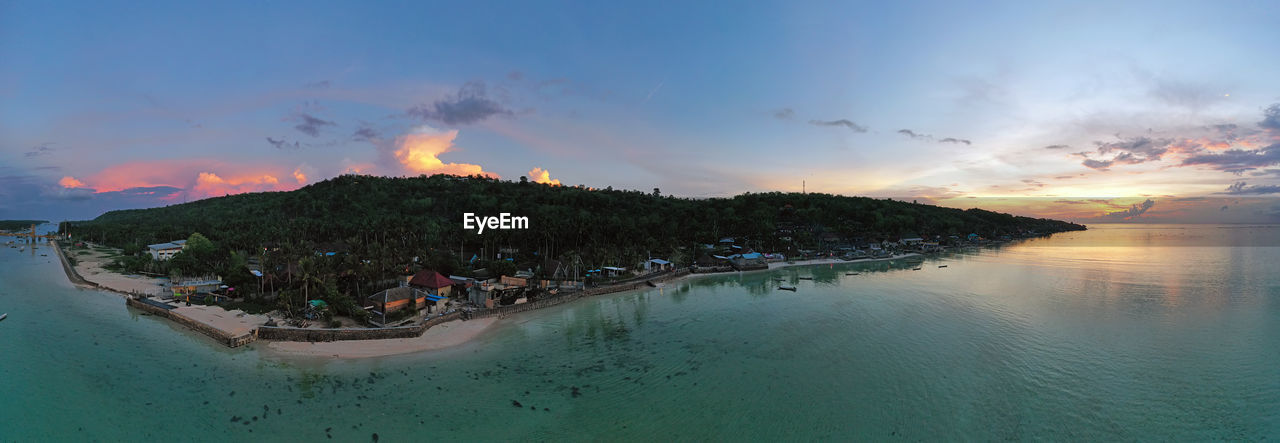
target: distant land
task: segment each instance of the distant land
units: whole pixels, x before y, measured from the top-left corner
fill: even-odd
[[[46,220],[0,220],[0,231],[14,231],[28,229],[33,225],[39,225],[49,222]]]
[[[976,234],[987,237],[1035,235],[1086,229],[1083,225],[1056,220],[1029,218],[977,209],[962,210],[901,201],[811,193],[748,193],[729,198],[694,199],[665,196],[656,188],[649,192],[538,184],[533,182],[441,175],[398,178],[346,174],[293,191],[238,194],[157,208],[110,211],[90,221],[64,222],[59,229],[75,237],[136,251],[148,244],[184,239],[197,231],[214,242],[220,251],[262,251],[264,247],[289,251],[337,250],[374,260],[388,272],[414,262],[444,271],[499,258],[532,262],[571,255],[587,266],[628,266],[655,257],[679,257],[689,247],[733,236],[737,243],[759,251],[782,252],[817,248],[836,242],[895,240],[904,235],[941,236]],[[528,218],[530,227],[523,230],[488,230],[482,235],[463,228],[463,213],[492,217],[504,213]]]

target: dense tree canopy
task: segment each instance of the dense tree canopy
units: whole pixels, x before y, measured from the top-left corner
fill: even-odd
[[[1083,229],[1080,225],[1052,220],[1021,217],[977,209],[964,210],[889,200],[814,193],[748,193],[729,198],[693,199],[664,196],[658,189],[648,192],[546,185],[529,182],[440,175],[405,178],[344,175],[293,191],[240,194],[151,209],[111,211],[91,221],[63,223],[62,230],[84,238],[136,251],[143,245],[191,237],[198,232],[216,245],[223,262],[232,250],[256,256],[270,250],[280,262],[296,261],[299,257],[338,252],[327,256],[351,269],[366,268],[369,276],[400,274],[415,263],[453,271],[512,258],[535,264],[543,257],[572,258],[587,266],[633,266],[651,256],[694,259],[679,252],[689,245],[711,243],[722,237],[735,237],[739,243],[765,251],[814,246],[818,235],[830,232],[847,238],[892,239],[909,232],[924,235],[1014,235],[1032,231],[1044,233]],[[530,226],[525,230],[487,230],[482,234],[463,229],[463,212],[494,217],[502,213],[528,217]],[[795,230],[792,241],[784,241],[778,229]]]

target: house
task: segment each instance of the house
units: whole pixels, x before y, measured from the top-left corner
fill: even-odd
[[[768,269],[768,264],[763,254],[756,252],[751,253],[737,254],[730,257],[731,263],[734,268],[740,271],[747,270],[764,269]]]
[[[604,272],[605,276],[610,277],[615,277],[620,275],[627,270],[624,268],[608,266],[605,266],[601,268]]]
[[[419,308],[428,306],[429,297],[438,300],[442,297],[432,295],[419,289],[408,287],[397,287],[381,291],[368,297],[368,300],[377,312],[379,314],[387,314],[401,310],[409,307],[411,302],[413,307]]]
[[[411,287],[423,289],[441,296],[447,297],[451,296],[452,286],[456,283],[449,278],[433,270],[422,270],[415,274],[408,282]]]
[[[901,236],[899,240],[899,244],[906,246],[915,246],[923,243],[924,239],[916,234],[906,234]]]
[[[674,265],[669,261],[662,259],[651,259],[646,263],[646,267],[652,272],[656,272],[669,271],[674,269]]]
[[[169,260],[178,252],[185,248],[186,240],[176,240],[171,242],[148,245],[148,252],[154,260]]]

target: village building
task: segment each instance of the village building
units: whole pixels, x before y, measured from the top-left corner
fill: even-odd
[[[456,282],[433,270],[422,270],[415,274],[408,282],[411,287],[428,290],[430,292],[445,297],[450,297],[452,294],[452,287]]]
[[[185,248],[186,240],[175,240],[175,241],[163,243],[148,245],[148,252],[154,260],[168,260]]]
[[[662,259],[650,259],[646,264],[646,268],[651,272],[656,272],[669,271],[674,269],[674,265],[669,261]]]

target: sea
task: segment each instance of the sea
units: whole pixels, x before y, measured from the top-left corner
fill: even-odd
[[[71,286],[50,247],[0,250],[0,332],[0,441],[318,441],[503,440],[714,441],[877,440],[1257,440],[1280,437],[1280,225],[1162,225],[1114,224],[997,246],[973,248],[921,259],[805,266],[683,279],[655,288],[591,298],[502,319],[473,342],[439,351],[358,360],[282,357],[258,342],[235,350],[165,320],[126,307],[120,295]]]

